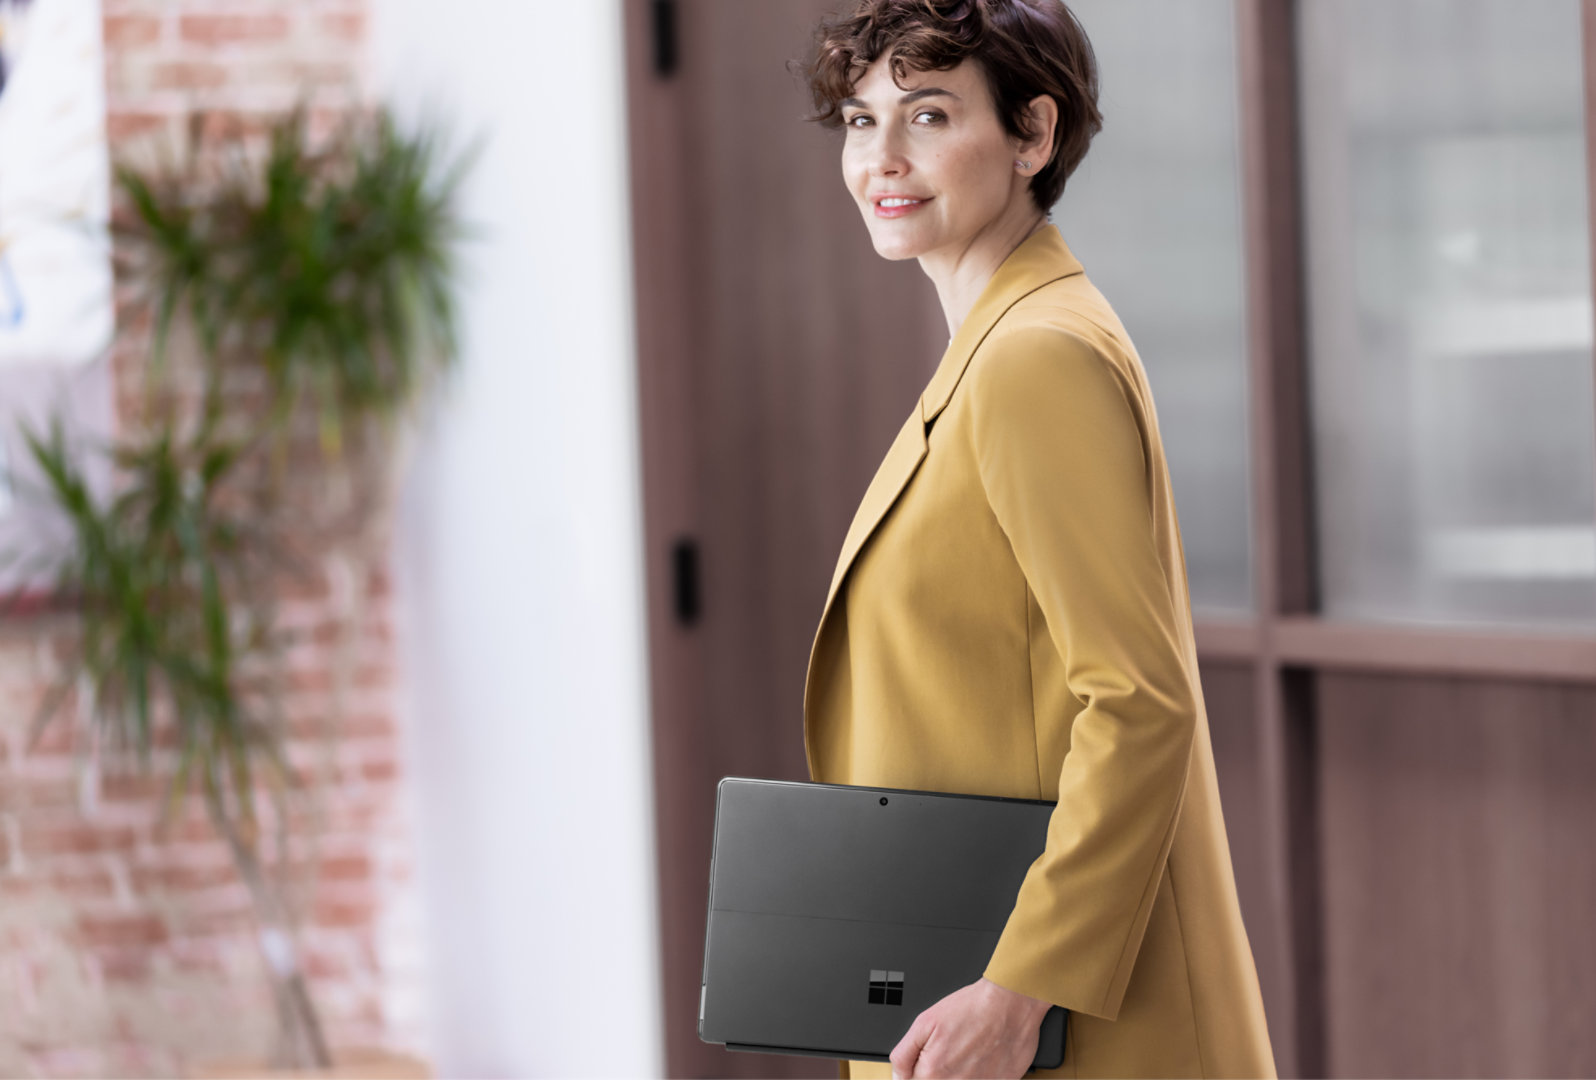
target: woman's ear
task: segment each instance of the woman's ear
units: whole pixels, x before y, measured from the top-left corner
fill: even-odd
[[[1017,144],[1015,156],[1032,161],[1037,172],[1046,166],[1051,157],[1054,143],[1054,134],[1059,115],[1058,105],[1052,97],[1044,94],[1033,98],[1026,106],[1036,136]]]

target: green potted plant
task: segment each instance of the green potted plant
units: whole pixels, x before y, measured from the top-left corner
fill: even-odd
[[[332,546],[344,545],[355,559],[377,557],[387,528],[404,417],[453,358],[452,251],[461,231],[452,203],[467,157],[446,160],[433,134],[403,131],[383,109],[346,116],[326,138],[311,139],[303,107],[276,120],[257,145],[237,131],[206,134],[203,119],[191,126],[191,148],[176,168],[117,168],[116,256],[150,318],[151,348],[132,432],[111,445],[115,492],[102,496],[91,487],[81,453],[58,425],[25,435],[44,493],[70,527],[73,543],[46,568],[52,594],[77,617],[74,644],[34,729],[54,723],[75,691],[99,753],[144,770],[159,758],[171,774],[163,817],[197,796],[250,893],[279,1020],[279,1039],[270,1067],[343,1073],[331,1056],[300,962],[295,904],[283,857],[288,805],[308,787],[288,761],[282,687],[284,635],[276,613],[283,586]]]

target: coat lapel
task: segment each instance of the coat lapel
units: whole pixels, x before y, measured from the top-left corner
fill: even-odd
[[[858,554],[914,475],[928,450],[927,431],[947,404],[975,351],[1002,315],[1021,298],[1047,283],[1082,271],[1082,267],[1069,250],[1055,224],[1048,223],[1021,243],[998,268],[953,337],[915,409],[900,430],[866,492],[847,533],[826,597],[812,647],[805,693],[805,734],[808,747],[810,694],[816,652],[840,587]],[[813,777],[813,756],[809,760]]]
[[[840,583],[860,549],[910,480],[927,452],[926,427],[917,407],[903,425],[869,485],[846,535],[822,613],[822,620],[830,608]]]
[[[1025,240],[997,270],[960,326],[921,397],[921,415],[927,428],[946,406],[974,353],[997,322],[1018,300],[1050,282],[1082,272],[1082,266],[1070,251],[1056,225],[1049,223]]]

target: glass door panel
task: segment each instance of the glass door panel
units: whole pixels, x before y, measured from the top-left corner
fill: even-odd
[[[1201,613],[1251,612],[1246,350],[1234,16],[1231,0],[1070,0],[1098,56],[1103,127],[1052,214],[1063,235],[1128,329],[1147,370],[1176,497],[1193,604]]]
[[[1592,318],[1579,0],[1303,0],[1298,16],[1311,408],[1322,604],[1329,617],[1406,622],[1596,627],[1596,440],[1593,436]]]

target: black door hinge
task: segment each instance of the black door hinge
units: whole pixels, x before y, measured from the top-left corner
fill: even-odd
[[[674,0],[651,0],[652,18],[653,62],[655,74],[662,78],[669,78],[676,72],[678,59],[677,6]]]
[[[683,537],[674,542],[671,552],[674,614],[679,625],[691,627],[697,623],[700,613],[699,556],[696,541],[689,537]]]

